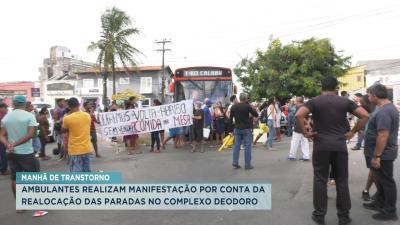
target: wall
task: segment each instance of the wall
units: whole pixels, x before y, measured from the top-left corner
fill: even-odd
[[[26,96],[28,101],[33,101],[33,99],[31,95],[31,90],[34,86],[34,82],[9,82],[7,83],[0,83],[0,99],[3,99],[3,103],[4,102],[10,106],[12,105],[12,98],[16,95],[22,95]]]
[[[141,72],[125,74],[127,73],[116,73],[116,93],[121,92],[127,89],[129,89],[151,99],[149,100],[151,101],[156,98],[161,100],[161,80],[162,78],[161,71],[139,71]],[[95,95],[80,94],[80,97],[99,97],[101,103],[102,95],[102,76],[92,73],[88,74],[79,74],[77,82],[77,89],[85,90],[84,83],[83,85],[85,79],[93,79],[93,88],[100,90],[99,94]],[[151,78],[151,90],[147,93],[141,93],[141,77]],[[110,100],[113,92],[112,77],[113,76],[109,76],[107,82],[107,95]],[[173,98],[166,98],[166,102],[171,102]],[[167,80],[166,78],[166,92],[168,92],[168,87]],[[171,75],[166,73],[167,78]],[[84,93],[81,90],[80,93]]]
[[[359,66],[349,69],[346,73],[346,74],[338,79],[340,82],[346,84],[346,85],[340,87],[340,91],[345,91],[350,92],[361,89],[365,87],[365,81],[364,66]]]
[[[367,74],[366,77],[366,83],[367,87],[371,86],[376,82],[380,82],[380,83],[389,87],[393,87],[393,85],[399,85],[400,83],[400,73],[396,74],[383,74],[385,75],[379,74]]]
[[[57,80],[55,81],[48,81],[44,82],[44,87],[45,87],[43,91],[44,93],[44,102],[45,102],[52,105],[52,107],[55,107],[57,99],[64,98],[64,99],[72,97],[77,97],[75,89],[76,89],[76,81],[66,80]]]

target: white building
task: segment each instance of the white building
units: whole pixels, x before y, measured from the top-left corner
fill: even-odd
[[[368,87],[372,85],[377,82],[381,83],[389,88],[393,88],[394,85],[400,85],[400,59],[391,59],[387,60],[374,60],[362,61],[358,62],[358,65],[365,65],[366,86]]]
[[[60,46],[54,46],[50,48],[50,58],[45,58],[43,61],[43,65],[39,69],[40,74],[39,79],[42,101],[44,100],[43,97],[46,96],[44,92],[46,88],[47,81],[66,80],[76,80],[76,71],[80,71],[86,69],[95,67],[94,63],[87,62],[80,60],[78,60],[77,56],[72,54],[70,49],[66,47]]]

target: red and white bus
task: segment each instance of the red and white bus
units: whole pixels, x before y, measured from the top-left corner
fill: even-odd
[[[173,77],[174,83],[173,82],[174,101],[177,102],[183,100],[193,99],[195,101],[202,101],[206,98],[208,98],[214,102],[220,101],[225,104],[225,103],[229,103],[229,99],[233,92],[234,87],[232,80],[232,72],[229,68],[205,66],[200,66],[198,67],[192,67],[182,68],[176,69]]]

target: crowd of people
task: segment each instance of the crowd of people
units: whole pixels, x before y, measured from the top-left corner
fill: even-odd
[[[7,104],[0,103],[1,132],[0,137],[0,171],[2,175],[10,175],[15,181],[15,172],[39,170],[36,165],[37,159],[44,160],[52,159],[45,146],[50,142],[50,117],[54,123],[53,129],[56,148],[52,150],[53,155],[58,155],[60,161],[68,161],[71,171],[90,171],[90,155],[93,148],[95,157],[100,158],[97,140],[96,124],[99,123],[95,114],[95,106],[88,102],[80,103],[76,98],[66,99],[59,99],[54,110],[50,111],[47,106],[37,109],[23,96],[16,96],[13,100],[13,110],[9,112]],[[237,111],[233,110],[241,105],[234,94],[230,99],[230,104],[225,105],[221,102],[213,102],[207,98],[202,102],[194,102],[193,126],[172,128],[168,132],[169,136],[165,137],[163,130],[151,132],[150,151],[158,153],[165,149],[168,141],[173,140],[173,147],[179,148],[187,144],[192,145],[191,152],[196,152],[200,148],[199,152],[205,152],[204,144],[209,143],[210,148],[221,145],[225,136],[232,135],[236,126],[241,126],[241,118],[232,119]],[[122,138],[125,145],[127,154],[141,153],[138,134],[130,134]],[[251,132],[245,141],[248,147],[247,139],[252,144],[253,129],[258,126],[258,115],[260,111],[257,104],[250,104],[247,99],[245,104],[254,110],[249,126]],[[106,111],[127,110],[137,108],[136,97],[131,97],[120,106],[114,101]],[[281,113],[280,108],[273,99],[274,107],[267,105],[268,111],[273,113],[267,117],[272,118]],[[23,160],[7,160],[6,151],[16,155],[22,152]],[[274,124],[279,123],[279,119],[275,119],[268,130],[277,129]],[[152,105],[157,106],[162,104],[159,100],[155,99]],[[269,144],[272,137],[270,132],[264,130],[263,134],[269,133]],[[208,129],[208,136],[204,138],[204,129]],[[117,141],[115,136],[111,141]],[[279,136],[275,141],[281,141]],[[254,140],[255,145],[258,140]],[[238,151],[234,154],[238,156]]]
[[[192,126],[171,128],[166,139],[163,130],[151,132],[150,152],[159,153],[166,148],[168,141],[173,140],[173,147],[178,148],[190,143],[192,152],[205,152],[205,143],[210,146],[221,145],[225,136],[234,136],[232,167],[240,170],[239,158],[241,149],[244,149],[244,169],[249,170],[254,169],[252,162],[252,147],[266,134],[265,149],[274,150],[274,142],[282,141],[281,126],[282,117],[286,118],[287,123],[286,134],[291,140],[287,160],[297,161],[297,149],[301,148],[300,161],[311,161],[314,170],[313,189],[313,208],[312,219],[319,224],[324,224],[324,219],[327,212],[327,185],[331,179],[336,184],[337,194],[337,208],[340,225],[350,224],[351,220],[349,216],[351,205],[348,181],[348,157],[347,144],[357,133],[357,141],[352,150],[356,151],[364,148],[364,152],[368,176],[362,196],[366,202],[363,207],[379,212],[372,217],[378,220],[397,220],[396,208],[397,194],[396,184],[393,175],[393,162],[397,158],[398,146],[399,111],[389,99],[386,87],[380,84],[376,84],[367,89],[367,95],[357,93],[352,100],[345,93],[339,96],[337,92],[338,82],[336,78],[328,77],[321,82],[322,94],[307,101],[302,97],[296,97],[287,101],[282,107],[277,98],[273,97],[262,103],[251,103],[247,94],[241,93],[238,100],[236,95],[230,96],[230,103],[225,105],[221,102],[215,102],[207,98],[202,102],[194,102],[193,121]],[[24,96],[16,96],[13,100],[14,111],[8,112],[6,104],[0,103],[1,128],[0,133],[0,172],[4,175],[11,175],[13,192],[15,197],[15,180],[16,172],[40,172],[39,159],[44,160],[50,159],[45,147],[49,140],[48,108],[44,107],[36,111]],[[92,148],[96,157],[100,157],[97,141],[96,123],[98,124],[93,106],[88,102],[81,103],[75,98],[59,100],[53,113],[54,125],[57,147],[52,152],[62,160],[68,160],[70,172],[90,172]],[[139,143],[139,135],[132,134],[122,137],[129,155],[142,153]],[[122,105],[112,104],[107,111],[128,110],[137,108],[136,98],[131,97]],[[369,195],[370,189],[374,183],[377,190],[373,196]],[[158,106],[162,104],[159,100],[155,99],[152,106]],[[311,141],[313,145],[312,155],[309,146]],[[253,137],[256,128],[259,132]]]
[[[14,169],[20,170],[26,168],[33,169],[37,167],[29,164],[30,163],[37,162],[37,158],[41,160],[48,160],[52,158],[46,152],[46,146],[50,141],[50,132],[49,110],[46,105],[38,110],[33,107],[31,102],[27,101],[25,96],[16,96],[13,100],[13,109],[9,113],[8,105],[0,102],[0,109],[1,129],[0,133],[1,171],[3,175],[9,175],[11,172],[11,178],[15,180],[15,172],[22,172]],[[71,171],[74,171],[73,167],[74,155],[83,155],[90,152],[94,149],[96,157],[101,157],[98,152],[96,128],[94,124],[97,123],[92,106],[87,102],[84,103],[82,109],[80,103],[75,97],[67,100],[61,99],[57,102],[57,107],[53,112],[55,139],[58,148],[52,150],[54,155],[59,155],[59,160],[64,160],[68,159]],[[6,152],[10,152],[8,159],[7,158]]]
[[[292,136],[288,160],[295,162],[299,145],[301,146],[302,153],[301,160],[310,161],[309,143],[313,143],[312,162],[314,171],[313,192],[313,200],[314,210],[311,218],[318,224],[325,224],[325,216],[327,212],[327,187],[328,179],[333,180],[337,191],[337,213],[339,220],[339,225],[351,224],[350,212],[351,204],[348,180],[348,158],[347,143],[358,133],[356,145],[351,150],[360,150],[363,143],[366,166],[369,171],[365,188],[362,192],[363,199],[370,202],[363,204],[364,208],[379,212],[372,216],[376,221],[398,220],[396,211],[397,193],[396,183],[393,176],[393,163],[397,157],[398,151],[399,110],[388,98],[388,92],[385,86],[380,84],[375,84],[367,89],[367,96],[357,93],[352,101],[346,94],[337,95],[338,83],[337,78],[329,77],[322,81],[322,94],[304,103],[304,99],[300,97],[290,100],[286,106],[280,109],[275,98],[270,99],[258,108],[248,102],[247,94],[240,94],[240,103],[235,104],[231,109],[230,116],[231,121],[234,125],[234,132],[235,140],[233,152],[233,169],[241,168],[238,162],[240,146],[244,146],[245,169],[253,169],[254,167],[251,163],[251,141],[253,136],[254,118],[258,117],[260,132],[256,137],[254,144],[263,133],[269,133],[265,144],[267,149],[272,149],[272,145],[275,135],[279,141],[279,115],[282,111],[288,118],[288,136]],[[369,191],[374,183],[376,187],[376,193],[370,198]],[[349,123],[356,118],[353,126]]]
[[[0,140],[0,163],[2,175],[10,175],[12,183],[11,187],[14,197],[16,193],[16,172],[40,172],[40,164],[38,158],[42,160],[49,160],[51,157],[46,154],[46,145],[49,141],[49,112],[47,107],[43,107],[37,112],[33,107],[31,102],[27,101],[25,96],[18,95],[13,98],[13,110],[8,113],[8,107],[5,103],[0,103],[0,117],[1,121]],[[54,129],[56,133],[56,140],[58,148],[54,149],[54,153],[60,155],[60,160],[68,159],[69,168],[71,172],[91,172],[90,157],[93,145],[97,157],[100,157],[97,150],[96,134],[93,123],[97,121],[93,117],[93,108],[86,103],[82,112],[80,102],[75,98],[70,98],[67,102],[63,99],[58,101],[58,106],[54,112],[53,118],[55,122]],[[38,211],[37,215],[43,215],[48,212]]]

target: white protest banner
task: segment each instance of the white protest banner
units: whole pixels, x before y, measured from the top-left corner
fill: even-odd
[[[101,113],[99,115],[99,121],[101,126],[102,134],[107,137],[113,137],[145,133],[172,128],[192,125],[193,121],[192,119],[193,113],[193,100],[180,101],[181,102],[157,106],[152,107],[117,111]]]

